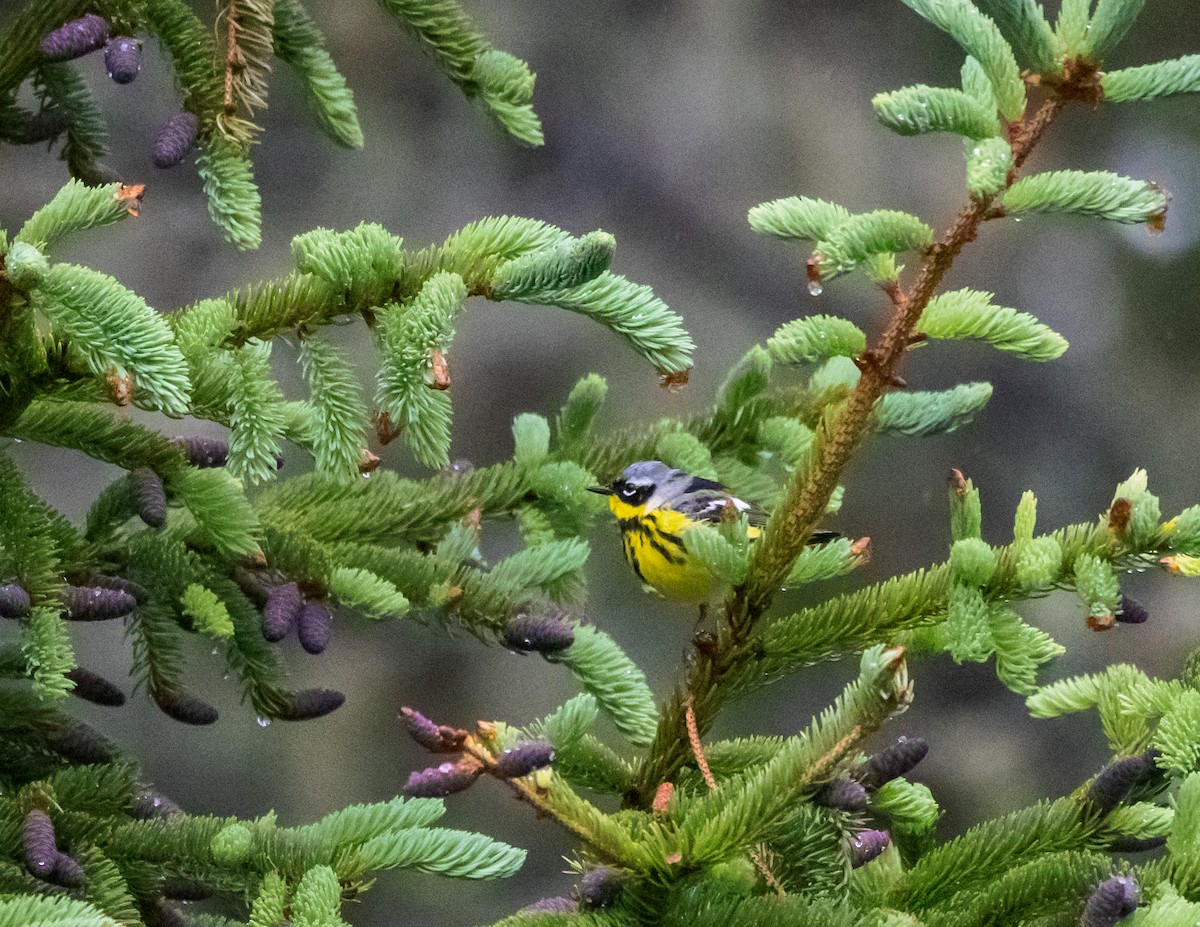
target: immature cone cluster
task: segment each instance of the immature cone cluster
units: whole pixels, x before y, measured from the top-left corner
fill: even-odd
[[[316,601],[306,601],[296,582],[289,582],[271,588],[266,595],[266,600],[262,607],[263,615],[262,631],[265,639],[273,643],[281,641],[295,629],[302,648],[307,652],[314,655],[322,653],[330,643],[332,624],[332,612],[326,604]]]
[[[1113,876],[1098,885],[1087,900],[1079,923],[1080,927],[1113,927],[1121,919],[1136,911],[1139,892],[1138,884],[1131,878],[1123,876]]]
[[[473,756],[460,756],[457,760],[411,773],[402,791],[410,797],[442,797],[466,789],[485,771],[499,779],[517,779],[550,765],[554,757],[554,749],[550,743],[542,741],[525,741],[505,750],[496,757],[494,763],[487,764]],[[467,732],[435,723],[416,710],[406,706],[401,709],[400,717],[408,733],[420,745],[433,753],[462,753],[468,737]]]
[[[64,61],[74,59],[90,53],[103,47],[105,51],[105,64],[109,77],[118,84],[126,84],[135,79],[140,69],[141,42],[134,37],[124,36],[110,37],[110,26],[104,18],[96,14],[88,14],[69,22],[45,35],[41,40],[40,47],[43,57],[52,61]]]
[[[32,809],[25,816],[22,827],[22,842],[27,870],[41,880],[70,888],[82,886],[85,874],[77,861],[59,850],[53,823],[49,816],[42,809]]]

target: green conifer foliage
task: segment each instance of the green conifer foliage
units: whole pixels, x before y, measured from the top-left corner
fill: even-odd
[[[1194,57],[1107,72],[1103,62],[1142,9],[1139,0],[1065,0],[1053,25],[1035,0],[905,0],[966,50],[960,89],[917,85],[875,97],[879,119],[898,134],[957,133],[965,143],[964,206],[944,233],[907,212],[859,211],[807,196],[786,196],[750,209],[751,228],[776,239],[810,241],[809,291],[859,271],[876,284],[889,315],[880,335],[829,314],[793,318],[735,364],[710,407],[687,419],[601,428],[606,379],[584,375],[556,417],[524,412],[512,422],[512,457],[470,469],[452,467],[454,338],[476,299],[560,307],[609,328],[671,386],[685,377],[695,348],[679,317],[648,288],[614,272],[615,238],[600,230],[578,236],[534,219],[504,216],[475,220],[436,245],[416,249],[375,223],[343,231],[317,228],[293,239],[291,273],[161,314],[107,273],[57,259],[63,236],[91,228],[116,236],[142,191],[100,180],[104,131],[72,64],[42,59],[41,38],[87,12],[160,39],[175,68],[183,108],[198,117],[198,166],[213,215],[238,245],[257,243],[259,205],[247,153],[278,57],[298,74],[323,129],[348,148],[363,144],[351,96],[299,0],[222,0],[216,36],[182,0],[58,0],[22,7],[0,42],[0,136],[11,140],[28,121],[15,93],[28,78],[42,105],[64,115],[70,181],[12,237],[0,232],[0,436],[76,451],[121,469],[78,526],[61,517],[0,447],[0,926],[338,927],[354,918],[350,902],[386,868],[481,880],[511,876],[525,852],[475,832],[435,826],[455,794],[487,776],[577,839],[578,889],[504,921],[504,925],[943,927],[954,925],[1193,925],[1200,913],[1200,658],[1193,654],[1179,679],[1158,679],[1127,663],[1081,677],[1050,679],[1063,646],[1025,618],[1021,603],[1063,589],[1076,593],[1079,624],[1098,630],[1146,616],[1122,591],[1122,571],[1154,567],[1178,576],[1200,576],[1200,505],[1165,520],[1144,470],[1133,472],[1098,519],[1039,529],[1035,494],[1021,497],[1010,541],[997,535],[978,488],[958,470],[949,477],[949,537],[943,562],[831,595],[819,585],[868,561],[869,538],[813,536],[819,521],[842,504],[844,469],[872,433],[918,436],[955,432],[983,412],[994,387],[974,381],[935,391],[904,390],[897,364],[923,342],[970,338],[1026,360],[1053,361],[1068,345],[1049,325],[974,288],[942,289],[953,260],[987,221],[1053,212],[1156,226],[1167,200],[1155,185],[1096,170],[1024,171],[1025,159],[1067,104],[1143,99],[1198,89]],[[312,721],[342,706],[340,690],[288,688],[281,640],[295,633],[307,653],[320,654],[341,622],[414,620],[543,658],[582,690],[546,718],[461,727],[405,707],[402,724],[432,758],[391,800],[347,807],[306,826],[282,826],[271,811],[245,820],[180,809],[144,782],[132,754],[70,716],[67,695],[119,705],[125,693],[76,664],[73,640],[97,621],[121,621],[133,652],[135,689],[184,725],[220,721],[188,676],[189,635],[217,648],[249,707],[264,720]],[[988,664],[1037,719],[1095,710],[1114,759],[1070,795],[1042,799],[943,840],[938,799],[914,771],[929,745],[906,737],[877,752],[872,736],[917,698],[922,654]],[[681,529],[679,548],[711,577],[713,593],[674,691],[662,694],[587,608],[588,535],[605,502],[587,490],[610,485],[630,462],[655,459],[719,481],[758,509]],[[541,143],[528,66],[487,43],[454,0],[380,0],[456,85],[521,142]],[[714,721],[739,698],[821,662],[854,657],[842,695],[787,735],[714,739]],[[132,420],[115,407],[130,406],[227,428],[229,438],[200,440]],[[275,341],[290,335],[299,342],[303,394],[290,395],[269,364]],[[362,321],[379,356],[359,371],[328,327]],[[381,467],[371,448],[398,437],[424,475],[405,478]],[[488,557],[485,541],[503,520],[518,526],[505,557]],[[314,472],[284,477],[279,459],[307,452]],[[811,586],[804,608],[777,607],[778,591]],[[176,907],[190,893],[215,896],[209,908]],[[1161,846],[1161,856],[1130,861],[1113,855]],[[374,400],[365,397],[359,373],[374,374]]]

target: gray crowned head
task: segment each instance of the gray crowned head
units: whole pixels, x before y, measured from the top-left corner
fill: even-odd
[[[671,468],[660,461],[652,460],[631,464],[611,486],[611,491],[623,502],[631,506],[646,505],[647,509],[652,510],[681,490],[691,481],[691,476],[683,471]]]

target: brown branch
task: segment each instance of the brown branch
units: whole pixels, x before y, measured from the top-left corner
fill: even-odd
[[[660,782],[669,780],[687,760],[685,707],[692,706],[698,733],[706,732],[725,697],[722,682],[731,669],[753,656],[752,628],[770,605],[822,516],[856,449],[870,432],[876,402],[900,381],[896,370],[912,341],[920,317],[961,250],[976,237],[981,223],[995,217],[994,196],[967,202],[939,240],[924,254],[915,280],[906,291],[894,282],[883,285],[893,311],[880,339],[859,358],[861,375],[855,388],[842,404],[826,409],[817,428],[812,463],[792,481],[787,495],[756,546],[747,584],[736,590],[726,605],[727,618],[714,647],[694,661],[663,712],[654,743],[625,799],[628,805],[643,806]],[[1059,87],[1030,115],[1009,127],[1013,166],[1007,179],[1008,185],[1072,94],[1069,86]]]
[[[236,0],[228,0],[225,12],[226,44],[223,105],[225,113],[230,114],[236,110],[234,95],[235,71],[241,69],[241,54],[237,44],[237,25]]]

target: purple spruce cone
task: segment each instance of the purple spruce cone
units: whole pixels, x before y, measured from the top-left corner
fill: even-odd
[[[822,804],[828,807],[851,813],[861,813],[867,809],[868,797],[866,789],[860,782],[846,778],[838,778],[830,782],[818,793],[817,800]]]
[[[313,688],[290,693],[288,702],[275,716],[282,720],[295,721],[310,720],[326,716],[339,708],[345,703],[345,695],[337,690],[318,688]]]
[[[1139,891],[1138,885],[1132,878],[1121,876],[1114,876],[1099,884],[1088,898],[1079,922],[1080,927],[1114,927],[1117,921],[1134,912],[1137,906]]]
[[[500,777],[508,779],[524,777],[536,770],[549,766],[554,757],[554,749],[552,744],[542,741],[532,741],[519,744],[510,749],[504,751],[497,758],[495,773]]]
[[[868,759],[864,767],[861,781],[869,788],[877,788],[887,782],[904,775],[915,767],[927,754],[929,747],[927,741],[918,737],[911,738],[900,737],[896,743]]]
[[[1149,617],[1147,610],[1136,600],[1126,595],[1122,595],[1120,607],[1115,617],[1117,621],[1122,623],[1137,624],[1146,622]]]
[[[0,617],[11,619],[21,618],[29,613],[31,602],[29,595],[22,587],[16,584],[0,585]]]
[[[181,162],[196,143],[198,128],[198,117],[194,114],[186,111],[173,115],[160,129],[154,141],[152,155],[155,166],[163,169],[175,166]],[[222,463],[214,466],[224,465],[224,457]],[[224,456],[227,457],[227,445]]]
[[[1126,798],[1135,785],[1157,768],[1156,763],[1158,752],[1152,750],[1142,754],[1117,760],[1111,763],[1098,773],[1089,786],[1087,793],[1087,799],[1104,812],[1110,811]]]
[[[473,784],[483,771],[480,765],[447,762],[434,767],[411,773],[401,793],[408,797],[444,797],[464,790]]]
[[[228,445],[225,440],[213,437],[194,436],[173,438],[173,443],[181,449],[191,465],[202,468],[216,468],[225,466],[228,458]],[[160,139],[171,124],[170,121],[160,133]],[[155,163],[158,164],[157,145],[156,141]],[[179,118],[177,115],[172,121]],[[186,113],[180,115],[192,115]]]
[[[63,607],[66,619],[76,621],[95,621],[122,618],[134,611],[138,604],[134,596],[125,591],[94,586],[66,586],[63,595]]]
[[[584,873],[579,886],[579,897],[582,904],[592,907],[601,908],[608,907],[615,903],[620,896],[624,881],[622,873],[608,866],[599,866]]]
[[[148,526],[154,528],[162,527],[166,520],[167,498],[162,480],[156,472],[148,467],[137,467],[129,472],[128,478],[134,505],[141,520]]]
[[[883,830],[865,830],[854,835],[850,838],[851,862],[853,868],[861,867],[878,857],[887,849],[891,842],[890,834]]]
[[[136,38],[122,36],[110,38],[105,47],[105,64],[109,77],[117,84],[128,84],[135,79],[141,68],[140,56],[141,52],[141,43]]]
[[[182,690],[173,690],[160,688],[152,690],[151,694],[154,701],[163,712],[173,719],[189,725],[203,726],[214,723],[220,718],[216,708]]]
[[[298,638],[303,649],[313,655],[321,654],[327,647],[331,637],[332,615],[327,606],[319,602],[306,602],[300,612],[297,621]]]
[[[539,900],[521,908],[516,913],[520,915],[526,915],[548,913],[570,913],[578,910],[578,903],[575,899],[565,896],[556,896]]]
[[[26,865],[30,873],[41,879],[47,879],[53,871],[59,854],[53,823],[45,811],[38,809],[32,809],[25,816],[22,827],[22,841]]]
[[[414,741],[430,752],[453,753],[460,752],[464,738],[464,733],[448,726],[436,724],[415,709],[405,706],[401,708],[400,718],[407,731]]]
[[[67,678],[76,683],[71,693],[79,698],[97,705],[112,707],[122,706],[126,700],[125,694],[113,683],[101,676],[81,667],[76,667],[67,673]]]
[[[290,582],[273,588],[268,594],[266,603],[263,608],[263,635],[267,641],[276,642],[283,640],[296,625],[304,605],[303,597],[296,583]]]
[[[85,874],[81,865],[69,855],[59,852],[56,858],[54,867],[48,880],[65,888],[77,888],[82,887],[85,881]]]
[[[503,630],[503,636],[507,646],[515,650],[527,652],[536,651],[545,654],[557,653],[571,646],[574,642],[574,629],[569,623],[554,616],[534,616],[519,614],[508,621]]]
[[[97,14],[89,14],[66,23],[43,37],[40,44],[40,49],[44,57],[53,61],[64,61],[79,57],[101,48],[108,39],[109,27],[105,19]]]

